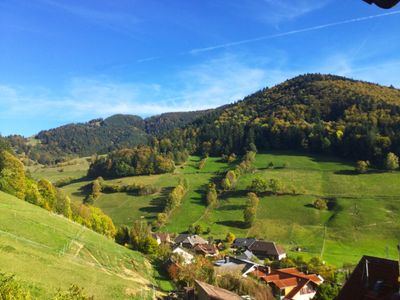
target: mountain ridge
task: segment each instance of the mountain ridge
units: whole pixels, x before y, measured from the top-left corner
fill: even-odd
[[[40,132],[36,137],[40,140],[41,145],[29,147],[23,142],[18,143],[18,139],[11,138],[13,146],[33,159],[42,163],[57,162],[53,157],[62,157],[66,155],[85,156],[96,154],[104,154],[119,149],[151,144],[154,139],[164,137],[171,139],[181,149],[189,144],[193,145],[189,151],[198,153],[205,152],[201,148],[204,142],[211,142],[213,149],[212,154],[244,153],[252,143],[261,149],[287,149],[323,152],[329,148],[329,152],[359,159],[380,159],[388,150],[400,152],[400,141],[393,133],[396,129],[397,116],[400,111],[400,91],[392,87],[387,87],[372,83],[329,74],[304,74],[285,81],[270,88],[264,88],[234,103],[208,110],[188,112],[167,113],[143,119],[134,115],[115,115],[105,119],[95,119],[86,123],[70,124],[53,129]],[[353,127],[357,122],[366,126],[356,126],[352,135],[369,136],[372,131],[377,132],[372,139],[378,139],[380,143],[387,143],[380,138],[389,138],[391,146],[377,151],[370,149],[360,155],[341,149],[335,134],[342,135],[346,142],[351,128],[347,125],[351,123]],[[190,140],[186,137],[177,137],[176,129],[183,135],[191,135]],[[395,118],[388,122],[385,118]],[[351,143],[355,142],[352,136]]]

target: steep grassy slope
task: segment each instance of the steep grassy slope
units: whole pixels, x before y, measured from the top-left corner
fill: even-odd
[[[239,236],[256,236],[260,238],[271,239],[283,244],[293,255],[318,256],[329,262],[339,265],[345,262],[356,263],[363,254],[396,257],[396,245],[400,239],[400,184],[400,172],[384,173],[373,171],[369,174],[357,175],[353,173],[353,164],[327,156],[312,156],[288,152],[274,152],[267,154],[258,154],[255,161],[256,172],[244,175],[239,180],[237,190],[220,198],[220,204],[218,208],[207,210],[205,203],[206,184],[229,168],[228,164],[220,162],[220,158],[210,158],[202,170],[196,168],[199,158],[193,156],[183,168],[178,168],[174,175],[141,176],[114,180],[123,183],[137,182],[162,186],[166,192],[177,183],[179,178],[187,178],[190,186],[189,191],[182,204],[173,214],[163,230],[171,232],[181,232],[186,230],[190,224],[201,224],[204,228],[211,227],[211,236],[223,239],[228,232],[232,232]],[[155,219],[157,212],[161,211],[167,192],[152,196],[138,197],[122,193],[116,194],[104,194],[94,203],[111,216],[116,224],[131,224],[134,219],[145,218],[150,221]],[[243,211],[246,201],[247,187],[255,177],[280,179],[286,186],[296,190],[296,195],[289,194],[261,197],[255,226],[249,230],[243,228]],[[71,184],[63,188],[77,201],[82,201],[85,195],[78,190],[87,182]],[[331,210],[321,211],[315,209],[310,206],[318,198],[329,198],[332,202]],[[293,251],[297,247],[301,247],[304,251],[298,254]],[[271,161],[275,166],[271,169],[267,167]]]
[[[102,236],[79,225],[8,195],[0,192],[0,272],[6,272],[16,274],[29,287],[32,295],[41,299],[49,299],[59,288],[66,291],[72,283],[84,288],[88,294],[94,295],[96,299],[151,299],[153,295],[153,272],[151,267],[141,254],[127,249]]]

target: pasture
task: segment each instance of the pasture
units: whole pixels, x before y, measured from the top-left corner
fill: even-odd
[[[183,166],[177,168],[174,174],[129,177],[110,181],[117,183],[136,183],[151,184],[163,188],[159,194],[147,196],[134,196],[126,193],[102,194],[94,204],[111,216],[116,225],[129,225],[137,219],[155,220],[157,213],[162,211],[164,202],[170,190],[176,185],[180,178],[186,178],[189,183],[189,190],[181,206],[173,212],[163,231],[178,233],[186,231],[189,225],[201,224],[205,228],[210,227],[213,238],[224,238],[228,232],[232,232],[237,236],[253,236],[281,243],[294,256],[301,255],[306,257],[317,256],[328,262],[339,266],[345,263],[356,263],[362,255],[373,255],[393,258],[397,257],[396,246],[400,240],[400,172],[385,173],[372,170],[369,174],[355,175],[353,163],[325,156],[314,156],[285,152],[257,154],[254,172],[242,175],[239,179],[236,189],[221,196],[217,208],[207,209],[205,201],[207,183],[217,181],[231,166],[217,158],[209,158],[202,170],[197,169],[200,157],[193,157]],[[255,177],[279,179],[286,187],[281,195],[261,195],[258,209],[256,224],[250,229],[243,228],[243,212],[246,202],[247,188]],[[82,201],[85,196],[81,189],[89,181],[82,181],[63,187],[74,201]],[[330,209],[321,211],[312,207],[312,203],[319,197],[330,201]],[[294,251],[301,247],[301,252]]]
[[[151,266],[141,254],[118,245],[113,241],[71,221],[8,195],[0,192],[0,272],[15,274],[30,291],[31,295],[38,299],[50,299],[59,289],[66,290],[73,284],[85,289],[86,293],[93,296],[97,299],[152,299],[153,293],[157,291],[157,284],[153,278],[154,271]]]

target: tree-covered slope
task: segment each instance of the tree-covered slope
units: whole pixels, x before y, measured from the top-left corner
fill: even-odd
[[[260,149],[281,149],[302,150],[318,153],[329,153],[354,159],[368,159],[380,164],[388,152],[400,153],[400,91],[391,87],[386,87],[336,76],[312,74],[294,78],[272,88],[262,90],[231,106],[198,119],[183,130],[169,134],[175,145],[193,145],[198,152],[214,154],[242,153],[255,146]]]
[[[148,145],[151,137],[160,135],[176,128],[182,127],[192,122],[199,117],[208,114],[209,110],[203,111],[167,113],[143,119],[139,116],[118,114],[105,119],[98,119],[92,120],[86,123],[79,123],[69,124],[56,128],[39,132],[35,137],[30,139],[16,135],[7,137],[17,153],[44,164],[54,163],[64,160],[68,157],[78,157],[89,156],[95,154],[105,154],[115,150],[134,147],[138,145]]]
[[[36,206],[20,200],[0,191],[0,273],[11,273],[16,275],[30,291],[31,295],[39,299],[51,299],[58,289],[66,290],[73,284],[84,288],[87,294],[93,295],[97,299],[152,299],[153,293],[153,287],[152,270],[150,265],[141,254],[120,246],[113,241],[86,228]]]

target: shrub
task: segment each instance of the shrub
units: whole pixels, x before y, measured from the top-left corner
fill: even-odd
[[[357,160],[356,171],[356,172],[360,174],[364,174],[368,172],[369,162],[367,161],[359,160],[358,162]]]
[[[328,208],[328,204],[327,200],[323,199],[316,199],[313,204],[313,205],[316,209],[323,210],[327,210]]]
[[[0,273],[0,299],[4,299],[5,300],[9,299],[16,300],[30,300],[31,298],[29,291],[27,291],[15,277],[14,275],[9,275],[2,273]]]
[[[387,156],[385,160],[385,169],[391,171],[393,171],[399,168],[399,159],[395,154],[390,152]]]

